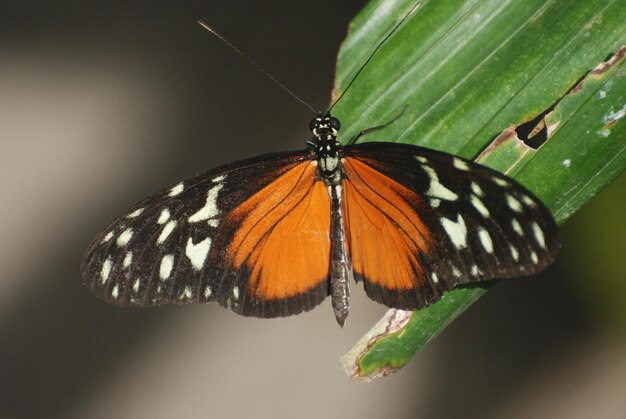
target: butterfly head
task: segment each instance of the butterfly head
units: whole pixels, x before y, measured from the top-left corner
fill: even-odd
[[[342,145],[337,139],[338,130],[340,129],[340,121],[328,114],[318,116],[310,122],[310,129],[314,136],[316,141],[312,144],[315,149],[318,165],[318,174],[329,183],[336,183],[340,175],[340,165],[343,154]]]
[[[329,135],[336,137],[339,130],[341,126],[340,121],[336,118],[327,113],[318,115],[317,117],[310,121],[309,127],[311,131],[316,138],[325,137]]]

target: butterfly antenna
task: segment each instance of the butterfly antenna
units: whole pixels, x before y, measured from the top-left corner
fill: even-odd
[[[375,55],[378,51],[386,42],[399,28],[415,11],[416,9],[420,7],[421,3],[417,2],[411,9],[390,31],[376,47],[367,59],[361,66],[349,83],[347,87],[343,91],[340,95],[332,104],[328,110],[329,113],[332,109],[339,101],[349,89],[360,74],[367,65]]]
[[[197,19],[197,23],[224,43],[235,52],[244,58],[264,75],[273,82],[305,106],[315,113],[319,113],[319,111],[314,108],[279,81],[259,64],[249,56],[238,48],[214,29],[201,19]]]

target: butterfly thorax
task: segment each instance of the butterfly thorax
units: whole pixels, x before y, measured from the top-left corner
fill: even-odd
[[[341,177],[341,160],[343,156],[343,148],[341,144],[337,139],[337,134],[340,127],[340,121],[337,119],[327,114],[318,116],[310,122],[310,129],[314,136],[314,140],[311,144],[314,148],[318,165],[318,177],[323,179],[326,184],[333,185],[340,183]]]

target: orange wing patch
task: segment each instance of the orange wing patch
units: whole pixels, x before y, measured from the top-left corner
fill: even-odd
[[[226,255],[236,270],[244,268],[250,271],[247,293],[248,299],[263,301],[280,300],[301,296],[309,291],[319,287],[328,280],[330,257],[330,200],[323,182],[315,180],[316,170],[316,161],[307,161],[286,172],[235,209],[228,217],[242,221],[234,235]]]
[[[409,303],[408,299],[415,299],[417,290],[428,283],[420,263],[428,255],[431,239],[428,231],[415,208],[421,206],[421,200],[417,194],[374,169],[359,159],[347,157],[344,163],[345,174],[344,185],[344,207],[348,242],[355,276],[364,280],[368,294],[371,298],[389,305],[392,300],[403,299],[407,300],[407,305],[415,307],[415,303]],[[401,298],[400,294],[407,294]]]

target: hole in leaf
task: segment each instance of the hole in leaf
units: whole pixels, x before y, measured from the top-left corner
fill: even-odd
[[[548,140],[549,135],[545,119],[566,96],[577,89],[579,89],[583,80],[587,77],[588,73],[585,73],[560,97],[550,106],[530,120],[519,125],[515,129],[518,138],[526,144],[529,148],[537,149],[543,145]]]

